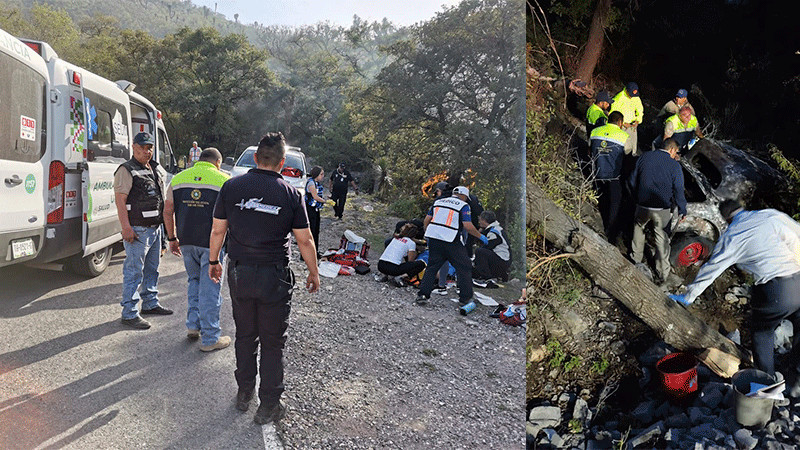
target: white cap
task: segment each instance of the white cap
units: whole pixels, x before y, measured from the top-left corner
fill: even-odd
[[[469,190],[467,187],[463,186],[458,186],[453,189],[453,194],[460,194],[469,197]]]

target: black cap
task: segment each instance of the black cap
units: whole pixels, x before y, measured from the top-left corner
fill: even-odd
[[[133,142],[134,144],[143,145],[148,145],[146,144],[154,145],[155,143],[153,138],[151,134],[147,132],[140,132],[134,137]]]
[[[608,92],[604,90],[599,92],[596,97],[596,103],[602,102],[606,102],[610,104],[613,104],[613,100]]]
[[[633,82],[629,82],[626,86],[626,90],[629,96],[634,97],[638,97],[639,95],[638,88],[639,90],[637,83]]]
[[[341,168],[345,168],[345,163],[343,162],[341,162],[338,167]]]

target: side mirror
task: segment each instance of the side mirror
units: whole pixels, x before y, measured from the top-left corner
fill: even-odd
[[[235,162],[233,157],[228,157],[224,158],[223,164],[232,166]]]

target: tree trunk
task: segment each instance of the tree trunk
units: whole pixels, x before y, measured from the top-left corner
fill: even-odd
[[[577,70],[577,78],[587,83],[591,84],[592,76],[603,50],[604,32],[608,15],[611,7],[611,0],[598,0],[594,12],[587,42]]]
[[[547,240],[560,249],[573,255],[569,257],[581,266],[595,282],[606,290],[657,333],[665,342],[680,350],[695,350],[701,360],[719,375],[729,379],[738,369],[739,363],[751,361],[750,355],[678,304],[671,300],[636,268],[613,246],[585,225],[567,216],[565,212],[548,198],[540,188],[528,179],[527,186],[527,226],[538,230]]]

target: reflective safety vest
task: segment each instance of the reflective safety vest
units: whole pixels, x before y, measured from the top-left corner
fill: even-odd
[[[624,88],[623,90],[616,95],[613,99],[613,103],[610,112],[617,111],[623,114],[625,124],[626,123],[631,123],[635,121],[642,123],[643,121],[643,106],[640,97],[628,97]]]
[[[510,248],[503,229],[496,220],[486,228],[486,234],[488,239],[489,232],[495,234],[502,242],[495,247],[491,250],[499,257],[504,261],[508,262],[511,259]]]
[[[433,205],[433,216],[425,232],[425,238],[430,238],[440,240],[446,242],[455,242],[459,236],[462,225],[461,222],[461,211],[468,203],[456,197],[447,197],[435,201]]]
[[[625,142],[628,138],[628,134],[620,129],[616,124],[608,124],[603,126],[595,128],[592,132],[590,138],[590,145],[592,153],[592,160],[593,174],[597,180],[605,180],[618,179],[621,173]]]
[[[698,121],[696,116],[692,115],[690,121],[684,125],[677,114],[671,116],[665,120],[665,124],[670,123],[673,129],[673,133],[671,137],[676,140],[680,148],[681,147],[686,146],[695,134],[695,130],[698,126]]]
[[[212,225],[214,208],[218,194],[222,186],[230,177],[216,168],[214,164],[204,161],[197,161],[191,168],[180,172],[171,179],[175,216],[176,233],[181,245],[192,245],[204,248],[209,248],[209,241]]]
[[[314,199],[310,192],[315,189],[318,195],[321,199],[323,196],[324,188],[322,184],[317,182],[313,179],[308,179],[306,186],[306,190],[305,199],[307,205],[318,210],[322,209],[325,204]]]
[[[596,104],[591,104],[587,111],[586,119],[589,124],[593,126],[604,125],[607,118],[606,113]],[[598,119],[605,119],[603,122],[598,124]]]

